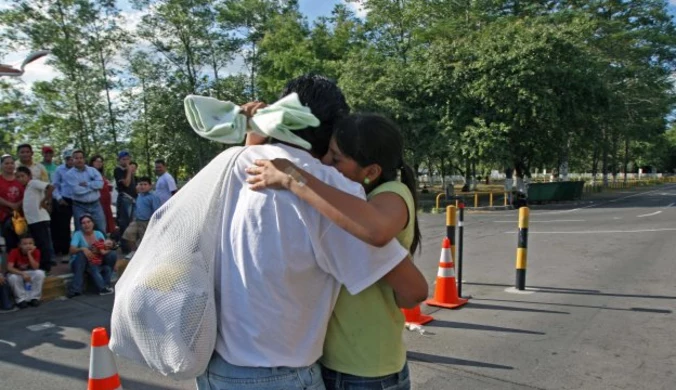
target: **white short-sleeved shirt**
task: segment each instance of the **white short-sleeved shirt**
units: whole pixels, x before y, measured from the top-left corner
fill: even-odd
[[[382,248],[373,247],[359,240],[334,224],[290,191],[276,190],[253,191],[248,188],[246,169],[257,159],[286,158],[324,182],[354,195],[365,198],[362,186],[350,181],[332,167],[325,166],[305,151],[283,145],[261,145],[247,148],[236,161],[230,181],[223,184],[231,193],[222,219],[220,256],[217,260],[216,273],[217,299],[219,299],[219,329],[216,350],[227,362],[235,365],[253,367],[301,367],[313,364],[321,355],[328,322],[342,284],[354,295],[380,279],[404,259],[409,253],[394,240]]]
[[[25,190],[23,201],[23,208],[25,217],[28,224],[32,224],[46,221],[50,221],[50,215],[48,211],[40,207],[40,204],[44,198],[45,194],[45,190],[50,184],[44,181],[32,179],[28,183]]]
[[[177,187],[174,179],[167,171],[158,178],[155,187],[155,193],[159,198],[162,204],[166,203],[171,197],[173,192],[177,190]]]

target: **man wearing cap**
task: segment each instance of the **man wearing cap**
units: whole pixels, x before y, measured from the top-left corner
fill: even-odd
[[[52,183],[54,187],[52,195],[54,199],[51,226],[52,238],[55,254],[61,254],[65,255],[69,253],[69,248],[71,237],[70,227],[72,215],[72,189],[67,184],[65,180],[66,173],[73,167],[72,150],[67,149],[62,152],[62,164],[57,167],[52,176]]]
[[[17,147],[17,151],[19,158],[19,162],[17,163],[17,167],[24,166],[28,168],[31,172],[32,178],[38,180],[45,182],[50,182],[49,175],[45,167],[40,163],[33,162],[33,150],[31,144],[21,144]]]
[[[131,222],[133,213],[133,207],[137,196],[136,189],[136,180],[135,176],[136,166],[130,164],[131,160],[131,156],[128,151],[124,150],[118,153],[118,165],[114,170],[114,177],[116,184],[118,194],[116,204],[117,221],[120,237],[125,231]],[[123,239],[122,242],[122,251],[127,254],[131,249]]]
[[[48,145],[42,146],[42,153],[43,159],[42,164],[48,172],[49,179],[50,183],[53,179],[53,175],[58,165],[53,162],[54,151],[52,147]]]

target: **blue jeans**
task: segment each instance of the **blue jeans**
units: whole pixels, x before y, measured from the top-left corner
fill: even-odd
[[[277,367],[272,368],[256,367],[242,367],[228,364],[215,351],[205,373],[196,378],[197,390],[296,390],[326,390],[322,381],[320,366],[316,363],[311,366],[299,368]]]
[[[327,390],[408,390],[411,388],[409,372],[407,362],[399,373],[378,377],[363,377],[340,373],[329,369],[322,366],[322,376]]]
[[[106,222],[105,217],[102,206],[98,200],[94,202],[88,203],[84,203],[73,200],[73,215],[75,227],[75,230],[81,230],[80,221],[81,217],[86,214],[90,214],[92,218],[95,225],[95,229],[102,232],[106,232]]]
[[[84,276],[86,271],[91,275],[95,284],[99,291],[110,283],[110,279],[117,257],[116,252],[110,252],[104,256],[101,266],[97,266],[96,272],[90,271],[91,266],[83,252],[79,252],[72,257],[70,265],[73,276],[67,292],[80,294],[83,292]],[[108,271],[107,276],[102,275],[104,266]],[[97,280],[95,274],[97,274],[100,279]],[[105,283],[102,288],[102,283]]]
[[[87,267],[87,272],[91,277],[98,292],[100,292],[110,285],[111,278],[112,274],[112,268],[102,263],[101,265],[94,265],[88,262]]]
[[[118,193],[116,204],[116,218],[120,236],[121,237],[131,222],[132,220],[134,203],[130,197],[121,193]],[[128,253],[131,250],[125,240],[121,240],[122,249],[124,253]]]

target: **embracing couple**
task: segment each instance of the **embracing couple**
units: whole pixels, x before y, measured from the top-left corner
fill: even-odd
[[[320,122],[319,127],[310,127],[293,133],[311,145],[311,150],[272,139],[255,139],[249,133],[248,146],[236,159],[228,189],[231,214],[222,215],[221,242],[217,257],[216,278],[218,310],[218,335],[216,349],[206,372],[196,379],[199,389],[410,389],[410,382],[403,339],[404,318],[399,308],[412,308],[427,298],[428,288],[426,280],[410,259],[421,241],[416,215],[415,175],[403,159],[403,141],[396,124],[381,116],[370,114],[350,114],[345,98],[335,83],[321,76],[303,76],[289,82],[280,96],[297,93],[300,100]],[[243,108],[250,115],[263,105],[251,102]]]

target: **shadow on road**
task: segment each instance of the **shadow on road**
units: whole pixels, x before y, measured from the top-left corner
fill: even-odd
[[[55,361],[54,356],[59,356],[50,354],[41,359],[31,355],[37,354],[41,345],[50,344],[58,349],[79,350],[89,350],[90,346],[87,342],[66,339],[65,333],[67,329],[81,329],[89,332],[97,326],[104,326],[109,329],[109,317],[112,301],[112,297],[84,296],[76,299],[48,302],[35,309],[31,308],[4,315],[0,327],[0,336],[5,342],[0,345],[0,361],[4,365],[11,365],[21,370],[30,370],[34,372],[44,372],[63,377],[74,378],[86,384],[88,377],[88,370],[84,368],[73,367],[67,363],[77,364],[75,362]],[[157,385],[143,381],[127,378],[120,372],[124,388],[143,390],[165,390],[171,387]],[[53,325],[46,321],[53,321]]]
[[[606,293],[597,290],[573,289],[554,287],[532,286],[528,286],[527,289],[533,289],[540,293],[564,294],[581,295],[606,296],[611,297],[634,298],[657,299],[672,300],[676,300],[676,296],[655,295],[637,294]],[[494,287],[513,287],[513,285],[472,282],[464,282],[463,285],[491,286]]]
[[[575,304],[555,303],[531,301],[515,300],[491,299],[485,299],[475,298],[473,300],[515,303],[521,303],[539,305],[545,305],[566,307],[585,308],[618,311],[638,312],[658,314],[673,314],[672,310],[667,309],[647,308],[631,307],[633,308],[619,308],[604,306],[585,305]]]
[[[569,315],[570,312],[540,309],[523,308],[519,307],[499,305],[486,304],[474,302],[473,299],[471,304],[464,307],[463,306],[463,310],[479,309],[488,310],[500,310],[514,312],[527,312],[532,313],[555,314],[565,314]]]
[[[488,368],[508,370],[512,370],[515,369],[511,366],[500,365],[496,364],[477,361],[461,359],[450,357],[417,352],[407,351],[408,360],[429,363],[434,363],[451,365],[462,366],[468,366],[484,368]]]
[[[439,327],[459,329],[486,331],[502,332],[509,333],[528,334],[537,335],[545,335],[545,333],[536,331],[525,330],[512,328],[484,325],[450,321],[440,320],[435,320],[428,325],[428,327]]]

